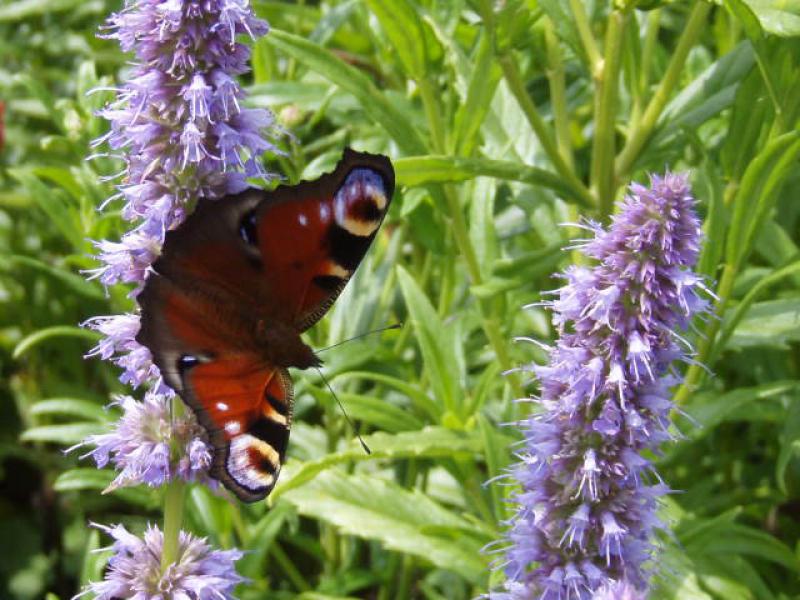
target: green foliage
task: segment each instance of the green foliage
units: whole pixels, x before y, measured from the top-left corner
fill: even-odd
[[[429,0],[323,0],[314,4],[254,0],[254,7],[274,28],[254,49],[249,104],[273,109],[291,135],[279,140],[286,157],[266,157],[268,167],[292,182],[316,176],[334,164],[345,145],[390,155],[398,173],[398,191],[382,234],[341,299],[308,337],[317,349],[400,320],[404,327],[324,351],[326,373],[373,452],[365,455],[325,387],[314,373],[296,373],[296,407],[288,464],[268,502],[245,506],[196,486],[187,493],[186,526],[221,547],[243,547],[241,598],[390,598],[463,599],[475,597],[500,581],[480,548],[501,535],[512,485],[483,485],[514,461],[515,430],[506,424],[530,411],[530,404],[513,402],[536,389],[521,374],[500,372],[545,358],[539,348],[510,341],[524,335],[548,342],[554,335],[546,311],[522,308],[559,284],[552,275],[573,259],[563,248],[580,233],[562,225],[584,217],[604,220],[629,181],[664,169],[689,170],[701,205],[706,241],[699,266],[717,297],[718,315],[687,334],[699,349],[676,396],[686,414],[675,425],[686,437],[666,446],[658,466],[665,480],[677,490],[663,510],[676,535],[666,539],[655,599],[800,599],[800,364],[800,275],[799,228],[800,5],[795,1],[751,0],[648,2]],[[124,312],[133,306],[126,289],[104,290],[82,272],[95,267],[90,239],[117,239],[126,228],[113,201],[102,213],[96,209],[113,191],[105,177],[120,170],[113,158],[86,159],[91,141],[106,129],[94,112],[111,97],[107,90],[120,76],[127,58],[95,32],[117,1],[13,0],[0,6],[0,99],[5,103],[5,141],[0,160],[0,537],[15,541],[0,548],[0,597],[66,599],[103,572],[106,540],[86,523],[124,521],[134,529],[161,518],[162,491],[123,488],[104,495],[115,474],[61,452],[91,433],[107,431],[117,412],[102,407],[123,388],[110,364],[82,359],[97,337],[76,325],[93,316]]]

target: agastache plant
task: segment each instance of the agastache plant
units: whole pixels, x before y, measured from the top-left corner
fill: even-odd
[[[634,184],[607,231],[592,221],[584,225],[594,236],[578,246],[597,266],[572,266],[563,274],[567,284],[554,292],[555,299],[541,303],[552,310],[559,340],[548,349],[548,364],[528,366],[540,383],[540,395],[532,400],[541,408],[520,423],[525,442],[511,473],[521,489],[513,497],[516,510],[510,522],[501,565],[505,574],[505,590],[489,594],[495,600],[604,600],[608,598],[644,599],[649,585],[658,544],[653,535],[663,526],[656,515],[660,497],[670,491],[657,475],[648,455],[657,454],[660,444],[670,439],[671,388],[680,380],[674,365],[691,361],[691,349],[679,332],[687,328],[694,316],[708,311],[702,279],[692,271],[697,259],[701,233],[691,191],[684,175],[653,176],[650,189]]]
[[[95,142],[122,153],[126,163],[123,180],[107,203],[123,198],[122,217],[137,224],[117,242],[103,240],[96,243],[102,265],[92,274],[106,286],[121,283],[138,284],[133,292],[135,296],[158,255],[166,233],[178,225],[199,197],[215,198],[244,190],[248,177],[265,178],[269,176],[256,157],[276,148],[262,135],[275,127],[270,111],[242,107],[243,94],[234,77],[248,71],[249,47],[237,40],[240,35],[256,37],[267,33],[267,23],[254,17],[246,0],[128,0],[123,10],[110,18],[104,37],[118,40],[123,50],[134,53],[136,62],[128,80],[118,91],[116,100],[100,112],[111,124],[110,132]],[[97,350],[123,368],[122,380],[134,386],[159,378],[148,351],[135,342],[138,325],[138,315],[121,315],[87,322],[106,336]]]
[[[103,155],[121,157],[126,164],[116,193],[103,204],[123,200],[122,215],[133,227],[118,241],[96,241],[101,266],[90,274],[107,286],[122,283],[135,285],[130,296],[136,297],[162,247],[166,233],[179,225],[199,198],[217,198],[244,190],[248,178],[270,178],[258,159],[263,152],[277,150],[266,137],[276,131],[271,112],[243,107],[243,93],[235,78],[248,70],[249,48],[241,40],[267,34],[268,24],[254,16],[246,0],[127,0],[121,12],[111,16],[101,36],[117,40],[124,51],[134,53],[135,60],[126,82],[116,89],[116,99],[99,113],[111,122],[110,132],[95,142],[96,146],[107,145],[112,150]],[[140,539],[119,526],[100,528],[115,539],[105,581],[91,584],[84,593],[93,593],[99,598],[232,598],[233,587],[242,580],[232,566],[242,553],[214,550],[204,541],[180,531],[184,483],[190,481],[210,482],[207,473],[212,458],[205,434],[191,413],[182,414],[180,402],[163,382],[148,350],[134,340],[140,326],[137,313],[90,318],[86,325],[105,336],[88,355],[110,360],[124,369],[120,380],[135,387],[145,383],[150,387],[143,402],[126,396],[116,400],[124,414],[109,433],[92,436],[78,446],[87,446],[99,468],[111,463],[119,472],[107,491],[129,485],[166,486],[163,533],[152,525]]]

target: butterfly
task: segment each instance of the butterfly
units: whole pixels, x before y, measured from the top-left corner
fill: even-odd
[[[180,226],[166,234],[162,250],[138,297],[142,324],[136,340],[148,348],[165,381],[195,413],[215,450],[210,474],[244,501],[262,500],[273,489],[285,457],[292,417],[293,389],[287,367],[304,369],[322,364],[312,349],[300,337],[326,313],[363,259],[388,210],[394,190],[394,171],[388,157],[347,150],[333,172],[314,180],[266,191],[254,188],[217,200],[201,199],[193,213]]]

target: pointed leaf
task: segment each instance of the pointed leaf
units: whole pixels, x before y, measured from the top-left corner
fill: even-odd
[[[299,513],[332,524],[346,534],[378,541],[390,549],[413,555],[437,567],[454,571],[476,584],[485,580],[486,560],[479,550],[489,540],[483,530],[476,529],[467,521],[449,511],[419,491],[409,491],[392,482],[360,475],[346,475],[334,469],[321,474],[308,484],[290,491],[283,498],[296,506]],[[467,534],[456,538],[439,535],[433,530],[425,530],[436,526],[461,531]]]

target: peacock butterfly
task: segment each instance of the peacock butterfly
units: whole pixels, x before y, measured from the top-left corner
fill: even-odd
[[[138,298],[141,311],[141,328],[136,340],[149,349],[166,382],[195,413],[215,449],[211,474],[244,501],[262,500],[274,487],[285,456],[292,415],[292,384],[287,367],[305,368],[320,365],[318,357],[299,337],[326,313],[365,255],[389,207],[394,189],[394,170],[388,158],[347,149],[334,171],[316,180],[266,191],[253,188],[220,200],[202,199],[184,223],[166,235],[162,251]]]

